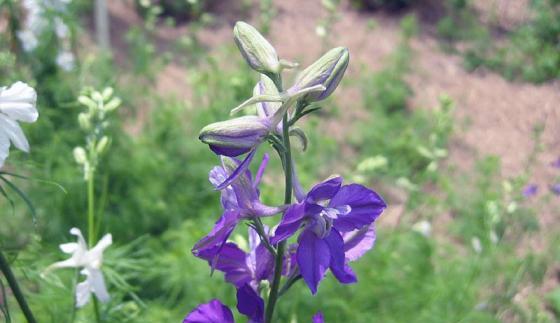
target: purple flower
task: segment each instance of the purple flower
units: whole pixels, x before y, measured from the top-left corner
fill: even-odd
[[[183,323],[234,323],[233,315],[230,309],[224,305],[217,299],[214,299],[207,303],[202,304],[197,307],[192,311],[184,318]]]
[[[550,189],[552,193],[558,196],[560,196],[560,183],[555,184],[551,185]]]
[[[551,163],[550,165],[555,168],[559,168],[560,170],[560,156],[559,158],[552,162]]]
[[[319,312],[315,314],[312,319],[312,323],[324,323],[324,318],[322,313],[320,312]]]
[[[534,184],[530,184],[525,187],[522,193],[524,197],[528,198],[536,195],[538,191],[538,186]]]
[[[375,238],[372,224],[383,211],[386,205],[382,198],[375,192],[359,184],[342,185],[342,177],[335,177],[319,184],[312,188],[302,202],[291,205],[286,211],[270,242],[277,243],[290,237],[303,225],[303,230],[299,236],[296,258],[301,274],[313,294],[317,293],[317,287],[329,268],[341,283],[352,283],[357,281],[355,275],[347,263],[351,258],[356,259],[372,246]],[[353,239],[350,233],[361,233]],[[343,234],[347,237],[346,246]]]
[[[265,155],[258,172],[255,181],[253,181],[251,174],[248,170],[243,171],[233,183],[222,190],[221,200],[224,212],[218,220],[210,233],[195,244],[192,250],[195,255],[199,255],[203,251],[207,257],[209,251],[213,252],[212,258],[217,255],[226,242],[231,233],[239,221],[256,217],[270,216],[278,213],[282,211],[283,207],[273,207],[267,206],[260,202],[258,189],[258,185],[268,161],[268,156]],[[222,156],[222,166],[216,166],[210,172],[209,179],[212,184],[217,185],[234,172],[239,170],[241,162],[233,158]]]
[[[202,251],[197,256],[210,262],[214,260],[214,268],[219,271],[224,272],[226,280],[238,288],[248,284],[255,289],[257,289],[260,281],[267,280],[272,276],[274,263],[274,259],[262,242],[260,238],[254,229],[249,228],[249,254],[242,250],[236,244],[229,242],[224,245],[219,252],[212,249]],[[220,248],[219,246],[214,248]]]

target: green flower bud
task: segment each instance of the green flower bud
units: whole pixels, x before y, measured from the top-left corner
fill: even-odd
[[[109,142],[109,138],[107,136],[103,136],[99,141],[97,144],[96,148],[96,152],[99,154],[102,154],[105,150]]]
[[[261,73],[267,73],[278,74],[282,68],[277,54],[273,46],[252,26],[242,21],[236,23],[234,30],[234,40],[243,56],[251,68]]]
[[[321,85],[326,88],[322,91],[316,91],[307,94],[302,98],[308,102],[320,101],[326,99],[337,87],[345,72],[349,62],[349,53],[347,48],[341,47],[337,47],[329,51],[311,65],[301,72],[296,79],[295,84],[287,91],[291,93],[314,86]]]
[[[81,147],[75,147],[73,151],[74,158],[77,163],[81,165],[85,164],[87,161],[87,155],[85,149]]]
[[[83,130],[87,130],[91,128],[91,119],[89,114],[87,113],[80,113],[78,116],[78,121],[80,126]]]

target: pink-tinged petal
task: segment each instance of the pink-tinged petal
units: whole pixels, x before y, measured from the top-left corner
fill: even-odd
[[[386,208],[386,204],[382,198],[376,192],[358,184],[350,184],[342,187],[330,202],[328,206],[334,208],[348,205],[351,209],[348,214],[339,216],[334,222],[334,227],[342,232],[350,231],[364,227],[374,222],[377,218],[384,210]]]
[[[299,244],[296,256],[302,277],[310,289],[312,294],[316,294],[319,282],[323,279],[330,263],[330,253],[328,244],[324,240],[320,239],[310,230],[306,230],[299,236]]]
[[[319,184],[315,185],[307,195],[306,203],[314,203],[325,200],[329,200],[335,196],[339,190],[342,184],[342,177],[334,177]]]
[[[249,284],[246,284],[237,290],[237,308],[239,312],[249,318],[249,322],[254,323],[262,323],[264,320],[264,301],[257,293]]]
[[[239,213],[235,210],[226,210],[217,222],[211,232],[206,236],[200,240],[196,243],[192,250],[193,254],[198,255],[202,251],[208,249],[212,249],[218,246],[221,248],[225,243],[238,222],[239,220]]]
[[[330,268],[335,277],[342,283],[345,284],[355,283],[357,280],[356,276],[350,267],[346,263],[345,255],[344,250],[344,242],[341,236],[337,231],[333,229],[329,235],[323,239],[328,244],[330,251]]]
[[[287,239],[293,235],[300,227],[304,217],[304,204],[294,204],[289,206],[284,215],[280,223],[276,229],[274,235],[271,239],[271,244],[276,244],[281,241]]]
[[[233,314],[229,308],[224,305],[217,299],[214,299],[209,302],[200,305],[188,314],[183,321],[183,323],[234,323]]]
[[[315,314],[312,319],[312,323],[324,323],[324,318],[322,313],[320,312],[319,312]]]
[[[355,261],[361,257],[374,246],[376,238],[375,224],[370,224],[370,225],[361,229],[343,233],[344,245],[345,254],[348,261]]]
[[[248,168],[256,152],[256,149],[253,149],[239,165],[230,175],[226,180],[216,187],[217,190],[221,190],[230,185],[237,179],[237,177],[244,173]]]

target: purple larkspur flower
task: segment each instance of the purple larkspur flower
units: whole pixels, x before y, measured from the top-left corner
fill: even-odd
[[[198,306],[184,318],[183,323],[235,323],[232,311],[226,306],[216,299],[214,299],[209,302]],[[264,301],[250,286],[246,284],[237,289],[237,308],[239,312],[249,318],[249,323],[260,323],[264,322]]]
[[[249,228],[249,252],[247,253],[240,248],[235,243],[227,242],[218,253],[212,249],[208,249],[200,252],[197,256],[210,262],[214,260],[214,268],[224,273],[226,281],[239,288],[246,284],[248,284],[256,290],[262,280],[269,280],[272,276],[274,264],[274,258],[266,248],[258,235],[254,229]]]
[[[229,308],[221,303],[218,299],[214,299],[207,303],[202,304],[197,307],[192,311],[184,318],[183,323],[234,323],[234,319],[233,314]]]
[[[324,317],[322,313],[320,312],[316,313],[312,318],[312,323],[324,323]]]
[[[560,183],[556,183],[558,184],[554,184],[550,186],[550,189],[552,193],[558,196],[560,196]]]
[[[528,198],[534,196],[538,193],[538,186],[535,184],[532,184],[528,185],[524,188],[522,193],[524,197]]]
[[[248,170],[243,171],[231,185],[225,187],[221,192],[221,200],[224,212],[218,220],[209,234],[197,242],[192,250],[195,255],[205,252],[214,252],[213,257],[217,255],[226,242],[237,223],[243,219],[250,219],[256,217],[260,217],[271,216],[282,211],[283,207],[271,207],[263,204],[259,198],[258,185],[266,167],[268,160],[268,155],[265,155],[254,180]],[[212,184],[217,185],[234,172],[238,170],[241,162],[234,158],[222,156],[222,166],[217,166],[210,170],[209,179]]]
[[[336,177],[325,181],[313,187],[308,193],[303,201],[292,205],[286,211],[270,242],[277,243],[294,235],[302,225],[303,229],[298,238],[296,259],[301,275],[313,294],[317,293],[317,287],[329,268],[340,282],[345,284],[356,282],[356,276],[348,265],[349,258],[358,259],[366,250],[372,246],[375,239],[374,229],[371,225],[387,206],[382,198],[375,192],[359,184],[342,185],[342,177]],[[360,233],[354,238],[350,235]],[[347,240],[345,244],[344,235]]]

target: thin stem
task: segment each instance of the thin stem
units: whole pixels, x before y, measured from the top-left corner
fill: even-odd
[[[301,274],[297,274],[289,278],[286,282],[282,287],[279,292],[279,296],[281,296],[290,289],[293,284],[302,278]]]
[[[6,278],[7,282],[15,297],[28,323],[37,323],[32,313],[30,308],[27,303],[23,294],[11,269],[7,260],[0,249],[0,269]]]
[[[259,236],[260,236],[261,240],[264,244],[264,245],[271,254],[275,257],[276,257],[276,251],[270,243],[266,232],[265,231],[264,226],[260,218],[256,217],[253,221],[254,227],[253,227]]]
[[[274,275],[266,309],[265,320],[266,323],[271,323],[276,303],[277,302],[283,264],[283,259],[286,241],[283,241],[278,244],[276,257],[275,260],[275,264]],[[283,117],[283,141],[285,150],[283,155],[285,179],[285,197],[284,201],[286,205],[291,203],[292,195],[292,166],[291,149],[289,133],[288,114],[286,113]]]
[[[95,184],[94,180],[95,176],[95,165],[93,165],[89,172],[87,179],[87,192],[88,214],[88,245],[92,249],[96,242],[95,207]],[[97,323],[101,322],[98,301],[94,296],[93,299],[93,305],[94,315]],[[94,156],[95,152],[95,144],[92,144],[90,150],[90,156]]]

